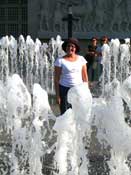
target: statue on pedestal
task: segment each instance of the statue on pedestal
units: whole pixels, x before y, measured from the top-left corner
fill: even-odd
[[[40,2],[40,19],[39,30],[41,31],[45,31],[49,30],[49,1],[47,0],[42,1],[42,0]]]

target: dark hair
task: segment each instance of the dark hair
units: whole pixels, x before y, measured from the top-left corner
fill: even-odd
[[[64,41],[64,43],[62,45],[62,49],[66,52],[67,45],[70,44],[70,43],[75,45],[76,47],[76,52],[77,54],[80,50],[79,41],[75,38],[69,38],[68,40]]]
[[[103,36],[101,39],[101,41],[108,41],[110,39],[106,36]]]
[[[94,40],[98,41],[98,37],[92,37],[91,40],[93,41]]]

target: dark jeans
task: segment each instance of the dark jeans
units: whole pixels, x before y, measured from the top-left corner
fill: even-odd
[[[96,66],[94,69],[93,64],[91,65],[90,66],[88,70],[86,71],[88,71],[88,75],[89,81],[99,81],[99,79],[102,73],[103,68],[102,64],[101,64],[97,62],[96,61]]]
[[[59,84],[60,97],[61,101],[60,106],[60,111],[62,115],[67,109],[71,108],[71,103],[70,105],[67,101],[67,95],[68,91],[70,88],[71,87],[67,87],[60,85]]]

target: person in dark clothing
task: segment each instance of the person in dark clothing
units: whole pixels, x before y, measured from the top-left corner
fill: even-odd
[[[92,66],[93,63],[95,58],[95,54],[97,47],[97,39],[96,38],[92,38],[92,42],[91,45],[88,46],[88,50],[86,54],[85,59],[86,59],[88,63],[87,64],[87,69],[91,68],[89,67]]]
[[[98,43],[98,39],[97,37],[93,37],[91,41],[91,43],[88,47],[88,50],[85,56],[85,58],[87,62],[87,70],[89,78],[90,83],[91,82],[96,81],[98,81],[99,77],[99,65],[98,60],[97,58],[101,56],[101,53],[99,48],[97,44]]]

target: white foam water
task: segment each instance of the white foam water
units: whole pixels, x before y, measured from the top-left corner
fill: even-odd
[[[130,140],[131,131],[130,127],[125,122],[125,116],[123,103],[122,98],[123,96],[123,99],[126,99],[126,97],[123,93],[123,95],[121,98],[121,93],[119,92],[124,91],[126,95],[126,89],[120,88],[119,84],[120,85],[118,81],[111,83],[109,94],[106,98],[98,99],[94,100],[93,113],[95,117],[94,125],[97,127],[97,137],[100,143],[103,148],[103,150],[106,149],[110,148],[110,160],[108,160],[108,164],[110,169],[110,174],[113,175],[119,174],[123,175],[130,174],[130,170],[126,162],[127,162],[128,155],[130,154],[130,148],[131,138]],[[114,94],[111,94],[111,90],[113,92],[114,90]]]
[[[88,160],[86,156],[88,152],[85,150],[86,142],[85,144],[84,139],[88,138],[90,132],[90,121],[92,102],[92,97],[88,87],[87,83],[85,83],[80,86],[72,88],[73,89],[69,90],[68,96],[68,100],[71,105],[72,105],[72,109],[67,110],[63,115],[58,118],[57,119],[54,128],[57,132],[58,133],[57,144],[56,150],[55,159],[58,164],[59,174],[64,175],[68,174],[72,175],[77,174],[85,175],[89,173],[87,169],[88,165]]]
[[[106,149],[110,156],[107,162],[110,170],[110,174],[114,175],[118,174],[123,175],[127,175],[131,173],[128,164],[128,158],[130,155],[130,147],[131,141],[130,137],[131,133],[131,129],[125,121],[125,115],[123,103],[123,100],[130,105],[130,77],[125,80],[121,87],[119,80],[114,80],[106,89],[105,97],[93,98],[93,100],[89,89],[87,83],[71,88],[68,94],[68,101],[72,104],[72,109],[67,110],[64,114],[56,118],[52,114],[48,100],[48,96],[45,90],[42,89],[39,84],[34,84],[32,102],[31,104],[31,96],[26,87],[18,75],[15,74],[9,78],[6,85],[0,85],[1,93],[1,111],[3,111],[1,118],[5,119],[1,128],[1,134],[3,129],[10,136],[10,140],[4,140],[10,142],[11,146],[11,150],[8,155],[9,161],[4,163],[10,164],[10,174],[14,175],[17,174],[21,175],[22,174],[42,174],[43,165],[42,164],[42,159],[46,154],[50,154],[53,149],[55,154],[54,153],[53,159],[56,164],[57,171],[53,174],[67,175],[65,174],[74,175],[78,174],[83,175],[88,174],[90,167],[90,157],[91,153],[90,150],[92,145],[90,145],[91,140],[92,126],[96,126],[97,130],[96,135],[103,156],[106,156],[104,152]],[[51,147],[48,144],[52,137],[54,131],[57,139]],[[55,125],[51,129],[49,122],[50,118],[54,121]],[[94,150],[94,156],[98,155],[100,150]],[[3,105],[5,110],[2,109]]]
[[[0,85],[1,91],[1,108],[2,106],[1,113],[1,119],[4,119],[3,123],[1,123],[1,135],[3,131],[3,129],[6,134],[6,138],[2,138],[7,144],[11,145],[11,150],[8,156],[9,160],[8,162],[4,162],[6,168],[6,164],[10,164],[10,174],[15,175],[38,174],[42,174],[42,165],[41,161],[42,157],[49,148],[45,137],[47,130],[50,131],[49,123],[48,119],[52,117],[53,120],[55,120],[51,114],[51,110],[48,101],[48,96],[46,91],[41,88],[39,84],[34,84],[32,104],[31,103],[31,96],[23,82],[21,78],[16,74],[12,75],[14,76],[8,78],[6,85]]]
[[[0,40],[0,51],[2,67],[0,71],[1,76],[0,87],[0,135],[1,139],[0,146],[0,153],[2,160],[0,158],[0,170],[2,174],[21,175],[40,175],[50,173],[44,171],[45,166],[53,175],[82,175],[93,174],[91,167],[91,160],[95,160],[96,157],[102,157],[107,164],[108,168],[107,174],[116,175],[131,175],[130,164],[131,127],[125,122],[126,116],[130,117],[131,99],[131,83],[129,59],[130,58],[129,43],[121,45],[118,39],[111,40],[110,45],[110,66],[113,59],[114,68],[111,67],[109,71],[110,78],[106,81],[102,82],[103,91],[102,95],[97,98],[93,98],[86,82],[69,90],[68,99],[73,108],[67,110],[63,115],[56,117],[51,110],[48,100],[48,95],[38,82],[38,72],[48,71],[46,75],[39,74],[41,78],[45,76],[45,80],[51,80],[48,73],[51,69],[47,65],[53,65],[53,61],[49,60],[45,51],[51,54],[52,52],[44,45],[44,50],[43,51],[39,39],[34,43],[30,36],[28,36],[26,41],[26,43],[21,35],[20,40],[19,53],[14,50],[17,48],[16,40],[12,37],[9,41],[7,36]],[[21,60],[27,60],[21,64],[21,68],[19,69],[16,61],[17,54],[19,54],[19,58]],[[26,77],[22,80],[23,63],[28,65],[25,68]],[[99,167],[98,173],[102,174],[104,170]],[[45,62],[42,62],[41,52],[44,56]],[[51,89],[54,87],[46,85],[45,87]],[[125,110],[125,106],[129,109],[128,114]],[[19,71],[20,75],[13,73]],[[95,135],[93,132],[93,128],[95,128]],[[8,53],[14,56],[10,57]],[[41,68],[39,67],[39,63],[41,63]],[[93,169],[97,168],[95,164]],[[51,163],[49,157],[51,156]],[[93,138],[93,134],[96,139]]]

